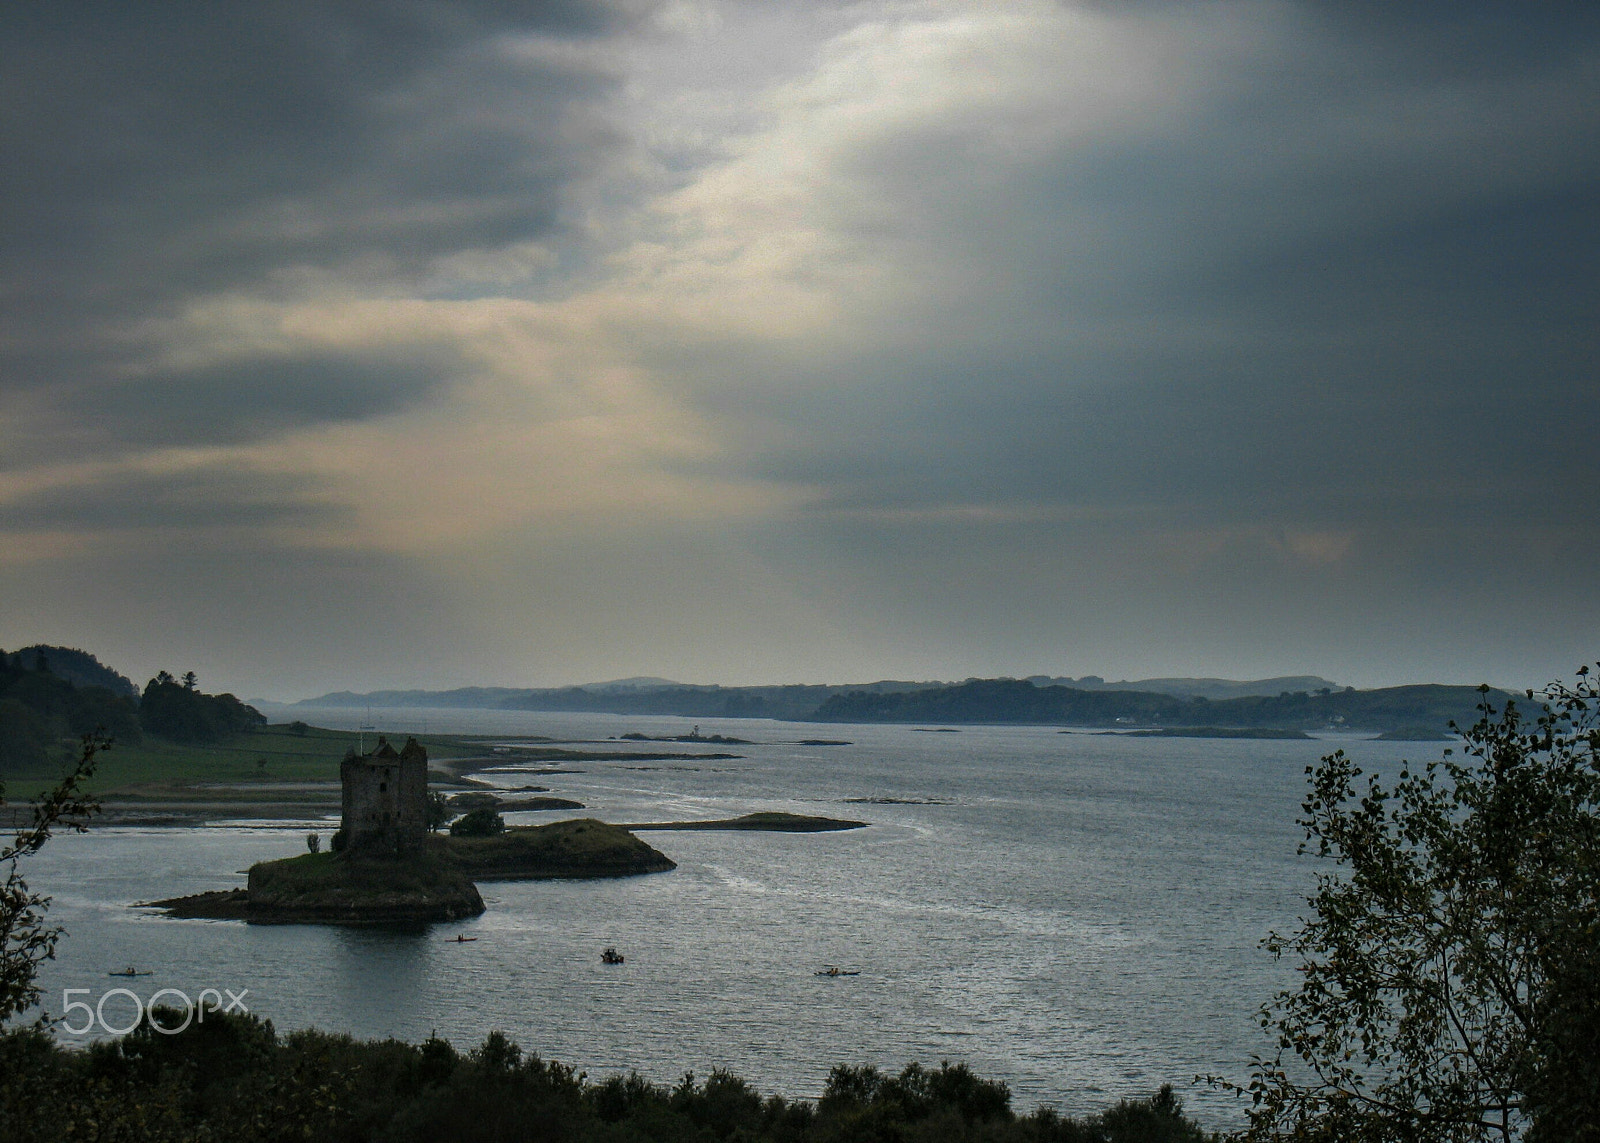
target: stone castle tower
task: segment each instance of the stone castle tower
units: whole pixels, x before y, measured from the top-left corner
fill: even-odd
[[[394,853],[422,846],[427,834],[427,753],[413,738],[409,738],[402,750],[398,752],[381,736],[374,752],[358,756],[352,748],[341,763],[343,844],[345,849]]]

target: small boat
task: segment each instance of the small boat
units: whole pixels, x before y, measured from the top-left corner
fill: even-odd
[[[130,965],[125,970],[108,972],[108,975],[115,977],[139,977],[152,975],[152,971],[141,971],[136,969]]]
[[[609,965],[616,965],[625,963],[625,957],[617,951],[615,947],[609,946],[602,951],[601,958],[602,962]]]
[[[467,943],[476,941],[480,938],[474,937],[470,937],[458,934],[458,937],[448,939],[454,943]]]
[[[860,975],[860,970],[846,970],[836,966],[831,965],[822,970],[818,970],[814,975],[821,977],[830,977],[853,976]]]

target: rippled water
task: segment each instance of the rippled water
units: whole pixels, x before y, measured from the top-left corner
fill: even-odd
[[[1330,743],[1121,738],[1032,727],[970,728],[944,735],[904,728],[702,720],[701,730],[760,740],[737,761],[589,763],[539,782],[611,821],[730,816],[763,808],[868,819],[870,828],[834,834],[679,832],[643,835],[680,864],[668,874],[607,881],[483,884],[488,913],[468,923],[416,933],[161,919],[127,908],[129,902],[240,884],[250,862],[304,851],[303,830],[232,825],[182,829],[107,828],[53,842],[29,870],[34,887],[54,894],[53,916],[71,930],[43,977],[49,1009],[61,1011],[61,989],[127,986],[145,999],[163,987],[249,989],[246,1004],[282,1029],[305,1026],[414,1040],[434,1032],[468,1046],[498,1027],[530,1049],[598,1074],[633,1069],[659,1081],[726,1066],[765,1090],[814,1097],[832,1064],[961,1061],[1010,1084],[1020,1111],[1042,1102],[1080,1113],[1173,1081],[1202,1119],[1219,1125],[1238,1116],[1232,1101],[1187,1083],[1199,1072],[1242,1076],[1249,1053],[1265,1046],[1251,1014],[1287,975],[1256,947],[1268,928],[1292,923],[1313,870],[1294,854],[1304,770]],[[374,713],[383,728],[603,738],[629,731],[682,733],[683,719],[410,710]],[[1365,761],[1390,769],[1403,747],[1365,741],[1348,744]],[[862,969],[859,977],[817,978],[813,971],[831,962]],[[303,714],[320,725],[355,725],[349,711]],[[854,739],[847,748],[783,745],[816,736]],[[625,966],[603,967],[597,953],[609,943],[625,951]],[[133,963],[153,975],[113,981],[106,972]],[[105,1015],[124,1024],[132,1003],[113,997]],[[850,798],[911,798],[927,804],[849,804]],[[479,941],[447,944],[459,930]]]

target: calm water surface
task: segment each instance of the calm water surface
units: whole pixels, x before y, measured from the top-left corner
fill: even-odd
[[[1203,1120],[1219,1126],[1238,1118],[1233,1101],[1187,1083],[1199,1072],[1243,1076],[1249,1053],[1266,1046],[1251,1016],[1288,974],[1257,948],[1268,928],[1292,925],[1313,869],[1294,854],[1305,770],[1331,743],[1139,739],[1029,727],[963,728],[960,732],[705,719],[700,729],[757,740],[737,761],[587,763],[537,781],[610,821],[725,817],[764,808],[867,819],[870,828],[826,835],[682,832],[643,835],[679,864],[671,873],[599,882],[485,883],[482,918],[418,933],[160,919],[127,907],[137,901],[242,884],[250,862],[304,851],[304,830],[235,823],[188,829],[110,828],[53,842],[30,866],[31,884],[55,896],[51,916],[70,930],[43,976],[48,1008],[60,1012],[62,989],[128,986],[145,999],[161,988],[248,990],[248,1008],[284,1029],[307,1027],[416,1040],[434,1031],[465,1048],[500,1028],[528,1049],[598,1074],[634,1069],[658,1082],[726,1066],[766,1091],[815,1097],[834,1063],[962,1062],[1011,1086],[1019,1111],[1044,1102],[1076,1114],[1172,1081]],[[429,730],[600,740],[629,731],[683,733],[684,719],[473,711],[372,712],[388,733]],[[1383,768],[1436,747],[1346,742],[1362,761]],[[297,711],[316,724],[354,728],[365,712]],[[609,943],[626,952],[625,966],[603,967],[597,953]],[[114,997],[104,1010],[112,1023],[126,1023],[132,1003]],[[834,980],[812,975],[830,962],[862,971]],[[851,738],[850,747],[795,746],[808,737]],[[106,976],[129,963],[153,973],[130,982]],[[503,786],[529,783],[526,772],[487,775]],[[859,798],[901,799],[912,804],[850,803]],[[459,931],[478,941],[446,943]]]

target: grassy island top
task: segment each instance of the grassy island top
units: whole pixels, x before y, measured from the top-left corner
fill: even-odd
[[[459,871],[440,847],[431,847],[426,851],[399,859],[377,860],[330,852],[308,853],[289,858],[257,863],[250,868],[251,892],[258,894],[290,895],[316,893],[349,888],[393,892],[427,892],[458,883],[461,879]]]
[[[380,858],[356,854],[312,853],[251,866],[244,908],[245,920],[350,924],[447,921],[483,913],[484,905],[474,883],[455,865],[442,845],[431,844],[420,851],[399,857]]]
[[[467,875],[479,880],[598,878],[667,871],[677,867],[674,862],[620,826],[608,824],[590,817],[533,826],[514,826],[497,835],[485,837],[453,837],[442,839],[451,862]]]

